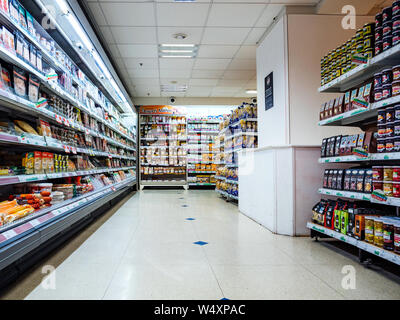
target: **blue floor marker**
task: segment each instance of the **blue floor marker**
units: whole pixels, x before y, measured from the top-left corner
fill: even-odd
[[[198,245],[203,246],[209,243],[207,242],[201,241],[199,241],[192,243]]]
[[[182,205],[182,207],[186,208],[187,207],[189,206],[187,205]]]
[[[197,220],[194,218],[186,218],[186,220],[191,221]]]
[[[227,298],[221,298],[223,299],[219,299],[222,300],[231,300]]]

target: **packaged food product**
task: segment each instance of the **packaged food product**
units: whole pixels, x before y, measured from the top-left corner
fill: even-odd
[[[393,0],[392,9],[392,15],[393,17],[398,15],[399,13],[400,15],[400,1],[396,0],[394,2]]]
[[[365,193],[372,193],[373,185],[373,172],[371,169],[367,169],[365,172],[364,180],[363,191]]]
[[[386,22],[391,20],[392,18],[392,6],[387,6],[389,7],[385,7],[382,12],[382,24],[384,24]]]
[[[400,95],[400,81],[393,81],[392,86],[392,96],[396,96]]]
[[[30,45],[30,63],[35,69],[36,67],[37,59],[36,55],[37,51],[35,47],[32,45]]]
[[[27,10],[26,12],[27,26],[28,30],[31,35],[36,35],[36,32],[34,26],[34,21],[32,16]]]
[[[376,41],[375,44],[375,56],[376,56],[383,52],[383,40],[381,41]]]
[[[394,32],[400,29],[400,15],[395,15],[397,16],[393,16],[392,23],[392,28],[393,32]]]
[[[383,27],[382,26],[383,21],[382,23],[383,17],[381,12],[377,14],[376,13],[375,20],[375,28]]]
[[[373,184],[373,191],[378,190],[383,191],[383,183],[385,182],[381,181],[375,181],[374,179]]]
[[[393,182],[391,181],[384,181],[383,184],[383,191],[385,195],[385,196],[389,197],[393,197]]]
[[[382,98],[383,100],[392,97],[392,84],[386,84],[388,85],[383,85],[382,88]]]
[[[35,103],[38,102],[39,96],[39,88],[40,86],[39,79],[35,76],[31,74],[29,76],[28,96],[28,97],[30,101]]]
[[[389,35],[383,38],[382,51],[385,51],[391,48],[392,46],[392,42],[393,36],[391,35]]]
[[[37,70],[40,70],[38,71],[43,72],[42,57],[42,53],[38,50],[37,49],[36,58],[37,58],[36,65]]]
[[[30,50],[28,40],[27,42],[24,38],[23,43],[23,59],[27,62],[29,63],[30,61]]]
[[[389,166],[384,166],[383,169],[383,180],[386,181],[393,181],[393,167]]]
[[[383,247],[384,243],[383,236],[383,219],[379,218],[375,218],[374,221],[374,245],[378,246],[379,247]]]
[[[16,0],[10,0],[10,16],[15,22],[19,23],[19,8],[18,1]]]
[[[15,66],[14,67],[14,73],[13,71],[14,79],[14,89],[16,94],[22,97],[26,97],[27,87],[27,81],[26,72],[23,70]]]
[[[400,198],[400,182],[393,182],[393,197],[398,198]]]
[[[20,120],[14,120],[14,123],[17,125],[26,132],[31,134],[38,135],[39,135],[35,129],[34,128],[24,121]]]
[[[383,174],[384,167],[382,166],[375,166],[372,168],[373,172],[373,180],[375,180],[382,181],[384,177]]]
[[[19,3],[19,23],[23,28],[27,30],[28,26],[27,28],[26,14],[26,11],[23,6]]]
[[[24,52],[24,39],[22,35],[19,31],[16,31],[15,34],[14,38],[15,40],[15,51],[18,57],[23,58]]]
[[[10,90],[12,86],[11,83],[11,78],[10,74],[8,70],[2,67],[1,70],[2,74],[2,78],[4,85],[5,83],[6,90]]]

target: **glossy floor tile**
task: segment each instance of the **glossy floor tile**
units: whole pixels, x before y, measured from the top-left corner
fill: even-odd
[[[55,288],[38,285],[25,299],[205,299],[218,300],[224,297],[234,299],[400,299],[400,282],[398,277],[378,269],[371,270],[359,264],[356,257],[325,243],[315,242],[308,238],[294,238],[275,235],[238,212],[238,207],[221,199],[214,191],[194,190],[144,190],[131,197],[54,270]],[[355,267],[355,286],[350,288],[342,285],[346,274],[342,272],[345,266]],[[202,246],[194,243],[201,241],[208,243]]]

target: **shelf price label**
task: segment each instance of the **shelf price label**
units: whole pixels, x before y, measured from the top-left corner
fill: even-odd
[[[63,118],[63,122],[65,126],[70,127],[70,123],[68,119],[67,118]]]
[[[71,147],[71,151],[73,154],[77,154],[77,151],[76,147]]]
[[[90,133],[89,129],[85,128],[85,131],[86,135],[90,135]]]
[[[46,98],[41,98],[35,105],[36,108],[42,108],[47,106],[48,104],[48,102]]]
[[[70,153],[70,147],[66,145],[63,145],[64,150],[66,153]]]
[[[62,124],[63,123],[63,119],[62,116],[61,116],[57,114],[55,114],[55,119],[57,123]]]

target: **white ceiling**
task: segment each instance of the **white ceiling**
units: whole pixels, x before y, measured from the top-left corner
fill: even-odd
[[[115,62],[120,70],[122,76],[129,87],[127,89],[133,97],[185,96],[190,97],[249,97],[245,90],[256,88],[256,44],[284,5],[315,5],[320,0],[199,0],[189,3],[177,3],[172,0],[143,1],[119,0],[85,0],[92,16],[98,26]],[[194,59],[180,58],[158,58],[158,44],[185,43],[199,45],[198,57]],[[160,85],[172,83],[188,85],[186,94],[160,93]],[[184,40],[177,40],[172,37],[177,33],[184,33],[189,36]]]

